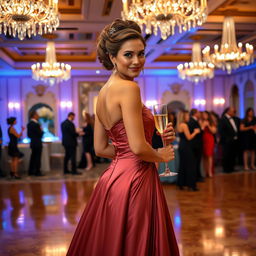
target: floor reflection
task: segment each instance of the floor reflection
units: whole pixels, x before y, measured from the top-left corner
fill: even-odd
[[[213,179],[209,179],[204,183],[200,183],[200,192],[178,191],[174,185],[167,185],[163,186],[180,250],[182,256],[204,255],[215,256],[256,256],[256,250],[256,205],[255,201],[256,187],[256,172],[215,176]],[[32,247],[33,255],[54,256],[65,256],[75,228],[95,186],[96,180],[85,181],[73,180],[63,180],[56,182],[49,181],[37,182],[24,182],[4,183],[0,184],[0,232],[1,240],[0,255],[9,256],[29,255]]]

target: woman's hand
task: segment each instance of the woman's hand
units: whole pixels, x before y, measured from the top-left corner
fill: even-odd
[[[165,139],[166,144],[169,144],[174,141],[176,137],[175,138],[175,133],[172,123],[170,123],[172,122],[168,123],[166,129],[164,131],[162,137],[164,141]],[[156,133],[159,135],[161,135],[158,132]]]
[[[173,145],[168,145],[168,146],[161,148],[158,149],[158,151],[160,154],[163,160],[163,162],[168,162],[174,160],[175,157]]]
[[[201,130],[202,129],[203,130],[208,126],[209,128],[209,121],[206,120],[202,122]]]
[[[199,128],[195,128],[193,132],[196,134],[199,134],[201,132]]]

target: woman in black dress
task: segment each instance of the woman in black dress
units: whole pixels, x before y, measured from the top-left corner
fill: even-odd
[[[87,167],[84,169],[87,171],[93,168],[93,129],[91,123],[91,119],[89,114],[85,112],[83,114],[84,119],[83,134],[82,140],[83,144],[83,151],[85,155],[87,163]]]
[[[241,123],[240,128],[242,140],[243,154],[244,170],[250,170],[248,162],[249,154],[251,162],[250,166],[252,169],[256,169],[255,164],[255,160],[256,140],[256,119],[254,115],[254,111],[252,108],[248,108],[246,111],[245,117],[243,121]]]
[[[195,164],[196,160],[192,151],[191,145],[190,144],[190,140],[194,138],[196,134],[200,133],[200,129],[198,128],[194,129],[193,133],[190,133],[189,129],[187,124],[189,120],[189,112],[187,111],[182,111],[178,113],[177,124],[177,131],[179,135],[179,146],[178,150],[179,154],[179,166],[178,179],[177,183],[179,188],[182,190],[184,186],[188,186],[189,190],[196,191],[199,189],[196,186],[196,177],[197,179]]]
[[[15,117],[9,117],[11,118],[7,118],[7,124],[9,125],[8,132],[9,138],[10,140],[8,146],[8,154],[11,158],[11,177],[16,179],[20,179],[20,177],[18,175],[18,165],[19,159],[23,157],[23,153],[18,150],[18,138],[20,138],[25,128],[23,126],[20,133],[17,133],[16,128],[15,130],[14,126],[17,122]]]

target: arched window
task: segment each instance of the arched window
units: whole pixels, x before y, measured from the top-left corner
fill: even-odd
[[[254,86],[251,80],[248,80],[245,85],[244,90],[244,108],[245,110],[250,107],[253,108],[254,108]]]
[[[234,107],[235,108],[238,113],[240,109],[239,106],[239,90],[237,86],[238,85],[233,85],[231,89],[230,100],[230,106]]]
[[[177,112],[181,110],[185,110],[185,104],[183,102],[179,101],[172,101],[167,104],[168,113],[173,112],[177,113]]]

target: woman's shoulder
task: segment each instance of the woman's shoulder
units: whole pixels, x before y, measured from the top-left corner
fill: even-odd
[[[177,128],[178,132],[181,133],[183,132],[183,129],[187,127],[187,124],[184,122],[182,122],[182,124],[181,122]]]
[[[119,91],[120,92],[135,91],[139,91],[140,89],[139,85],[136,82],[127,80],[119,80],[113,83],[113,87]]]
[[[16,131],[14,127],[12,126],[11,125],[8,129],[8,130],[10,133],[14,133]]]

